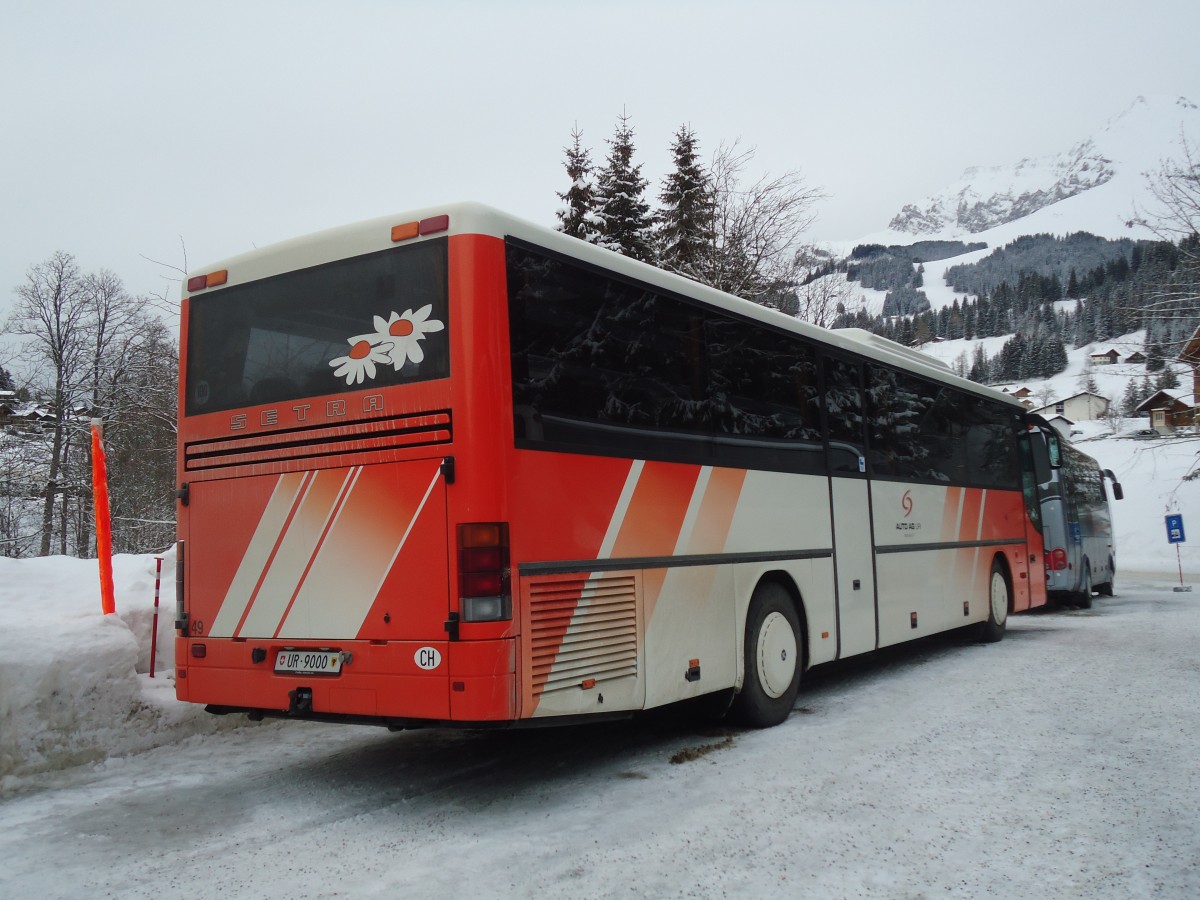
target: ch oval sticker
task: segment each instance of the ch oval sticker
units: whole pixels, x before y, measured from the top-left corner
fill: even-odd
[[[422,669],[427,671],[436,669],[440,666],[442,659],[441,654],[435,647],[420,647],[414,655],[414,659],[417,666]]]

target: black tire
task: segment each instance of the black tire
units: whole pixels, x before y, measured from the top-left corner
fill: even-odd
[[[1095,589],[1098,594],[1105,597],[1110,597],[1114,596],[1115,571],[1115,564],[1110,556],[1107,572],[1110,579],[1102,584],[1095,585]]]
[[[742,688],[735,698],[731,711],[733,717],[742,724],[757,728],[771,727],[785,721],[794,707],[802,672],[802,633],[796,607],[789,592],[777,583],[763,582],[756,588],[749,604],[743,643],[743,656],[745,672]]]
[[[688,716],[696,725],[703,727],[716,725],[727,720],[735,697],[735,691],[731,688],[726,690],[704,695],[684,701],[684,705]]]
[[[1081,590],[1077,592],[1074,598],[1076,605],[1083,609],[1091,609],[1092,603],[1093,585],[1092,587],[1090,564],[1085,561],[1084,566],[1084,572]]]
[[[982,642],[992,643],[1002,640],[1005,634],[1008,615],[1011,607],[1011,587],[1006,569],[999,558],[994,558],[988,581],[988,619],[979,626],[979,637]]]

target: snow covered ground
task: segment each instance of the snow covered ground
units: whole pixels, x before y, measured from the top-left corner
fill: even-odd
[[[811,673],[793,717],[777,728],[756,732],[703,728],[673,720],[504,733],[414,732],[295,723],[255,725],[33,778],[0,802],[0,896],[49,898],[386,897],[1106,897],[1200,897],[1200,781],[1195,776],[1197,682],[1194,651],[1200,638],[1200,602],[1160,581],[1127,581],[1088,611],[1060,610],[1015,617],[1003,642],[981,646],[955,635],[933,638]]]

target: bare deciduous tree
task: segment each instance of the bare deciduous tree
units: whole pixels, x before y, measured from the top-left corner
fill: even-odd
[[[836,272],[801,282],[796,291],[798,299],[797,317],[818,327],[829,328],[840,315],[852,314],[865,307],[865,300],[843,274]]]
[[[1182,310],[1193,316],[1200,316],[1200,147],[1181,133],[1178,156],[1161,162],[1157,170],[1147,174],[1147,185],[1153,200],[1148,208],[1136,210],[1134,217],[1126,224],[1146,226],[1161,240],[1175,244],[1179,249],[1180,263],[1173,279],[1144,301],[1145,311],[1164,310]],[[1182,348],[1177,346],[1170,349],[1176,353]]]
[[[9,332],[24,338],[24,359],[47,388],[47,407],[53,415],[49,440],[34,441],[42,450],[41,464],[33,468],[44,480],[38,552],[47,556],[54,545],[59,553],[89,553],[92,537],[89,419],[97,415],[106,422],[106,445],[125,453],[109,468],[114,511],[121,511],[127,521],[149,520],[155,523],[152,546],[164,546],[163,527],[173,515],[173,503],[165,501],[173,490],[175,384],[178,358],[175,345],[162,322],[145,314],[153,302],[127,294],[119,277],[107,271],[82,276],[70,254],[59,253],[29,270],[26,283],[17,288],[18,302],[6,325]],[[147,549],[132,538],[117,549]],[[27,531],[27,523],[13,522],[9,532]],[[28,535],[21,534],[17,549],[28,545]],[[122,524],[116,523],[114,538],[121,534]]]
[[[748,185],[743,185],[743,175],[755,155],[754,149],[740,149],[736,142],[718,147],[709,170],[714,212],[712,247],[705,281],[717,288],[744,298],[773,305],[772,299],[794,291],[804,270],[804,246],[802,236],[815,219],[814,206],[825,194],[808,186],[798,172],[789,171],[779,176],[764,175]]]
[[[129,330],[110,358],[100,396],[109,426],[106,431],[115,552],[142,552],[167,546],[174,540],[176,415],[178,367],[178,349],[167,327],[158,319],[139,318],[136,329]]]
[[[1200,147],[1181,134],[1179,157],[1161,161],[1158,170],[1147,175],[1148,186],[1154,201],[1153,207],[1147,210],[1140,210],[1131,222],[1148,226],[1160,239],[1178,243],[1200,232]],[[1199,248],[1192,247],[1186,254],[1196,260]]]
[[[177,322],[179,314],[179,289],[188,272],[188,261],[186,243],[180,235],[180,265],[160,261],[141,254],[142,258],[163,269],[161,275],[165,283],[161,291],[142,298],[147,311],[152,310],[169,322]]]
[[[23,434],[8,433],[0,436],[0,556],[18,558],[33,555],[40,542],[40,532],[37,526],[36,506],[40,504],[41,493],[44,489],[45,457],[45,442]]]
[[[47,469],[39,553],[44,556],[50,553],[56,499],[62,490],[59,482],[68,441],[67,421],[87,349],[86,318],[88,310],[84,282],[73,256],[60,251],[28,270],[25,283],[16,288],[17,301],[5,330],[26,339],[24,353],[28,362],[39,370],[46,370],[54,415],[50,456]]]
[[[1120,404],[1114,402],[1110,402],[1101,418],[1103,421],[1109,435],[1115,435],[1120,432],[1124,424],[1124,418]]]

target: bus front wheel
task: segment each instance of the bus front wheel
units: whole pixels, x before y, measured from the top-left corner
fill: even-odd
[[[1080,608],[1087,609],[1091,608],[1092,604],[1092,595],[1093,591],[1090,564],[1085,561],[1084,566],[1084,571],[1081,589],[1077,594],[1075,598],[1075,602]]]
[[[1107,572],[1109,581],[1096,585],[1095,588],[1098,594],[1105,597],[1110,597],[1114,596],[1115,569],[1115,564],[1111,556],[1109,559]]]
[[[988,618],[986,622],[981,623],[979,634],[982,642],[998,642],[1004,637],[1011,600],[1011,592],[1006,570],[1000,559],[996,558],[993,562],[989,579]]]
[[[735,698],[732,709],[734,719],[746,725],[758,728],[774,726],[786,720],[792,709],[799,689],[802,666],[802,639],[798,611],[785,587],[773,582],[763,582],[755,589],[748,608],[743,647],[745,673],[742,688]]]

